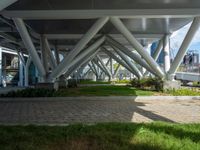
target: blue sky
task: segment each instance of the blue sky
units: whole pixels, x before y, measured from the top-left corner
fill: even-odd
[[[179,30],[173,33],[171,36],[170,40],[171,50],[173,50],[174,55],[176,54],[180,47],[188,30],[191,25],[191,23],[189,23],[189,24],[185,26]],[[189,50],[197,50],[200,54],[200,27],[197,33],[193,39],[193,40],[189,47]]]

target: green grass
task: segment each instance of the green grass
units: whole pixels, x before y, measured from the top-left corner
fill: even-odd
[[[170,90],[166,91],[166,93],[174,96],[200,96],[200,89],[196,88],[191,89],[185,88],[177,90]]]
[[[80,84],[111,84],[111,82],[107,81],[96,81],[86,80],[82,80],[81,79]]]
[[[6,94],[1,94],[0,97],[58,97],[77,96],[148,96],[156,94],[157,92],[145,90],[142,90],[127,86],[118,86],[110,85],[108,86],[90,86],[74,88],[61,89],[57,91],[53,90],[43,89],[27,89],[21,90],[14,92],[10,92]]]
[[[124,80],[118,80],[114,81],[114,83],[119,84],[130,84],[131,81],[126,79],[122,79]]]
[[[54,96],[147,96],[154,95],[155,92],[151,91],[147,91],[141,90],[134,88],[126,86],[96,86],[92,87],[82,87],[70,89],[66,89],[60,90],[56,92],[55,92]]]
[[[120,123],[107,123],[92,125],[86,125],[80,124],[65,126],[0,126],[0,149],[3,150],[69,150],[134,150],[200,150],[200,124],[171,124],[167,123],[155,122],[156,123],[146,124]]]

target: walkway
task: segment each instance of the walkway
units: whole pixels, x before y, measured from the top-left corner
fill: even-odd
[[[7,99],[0,99],[0,124],[64,124],[81,122],[82,123],[107,122],[149,122],[153,120],[159,121],[178,122],[184,123],[195,122],[200,122],[200,98],[198,98],[187,100],[179,100],[178,98],[173,100],[167,100],[152,98],[151,100],[147,100],[147,98],[123,97],[100,97],[102,98],[95,97],[91,98],[83,97],[78,97],[76,98],[43,98]]]

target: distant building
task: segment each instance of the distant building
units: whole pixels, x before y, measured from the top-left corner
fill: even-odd
[[[157,60],[157,63],[162,64],[164,63],[164,53],[162,50]],[[158,43],[159,42],[154,42],[151,47],[151,55],[152,57],[157,47]]]

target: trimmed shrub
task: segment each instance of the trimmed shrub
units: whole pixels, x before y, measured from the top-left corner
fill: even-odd
[[[39,89],[27,88],[27,89],[15,91],[8,92],[7,94],[1,94],[0,97],[52,97],[55,91],[56,90],[50,89]]]
[[[147,89],[149,89],[159,91],[163,91],[163,81],[161,79],[157,78],[145,78],[138,80],[139,79],[134,79],[131,81],[131,85],[136,88]]]

